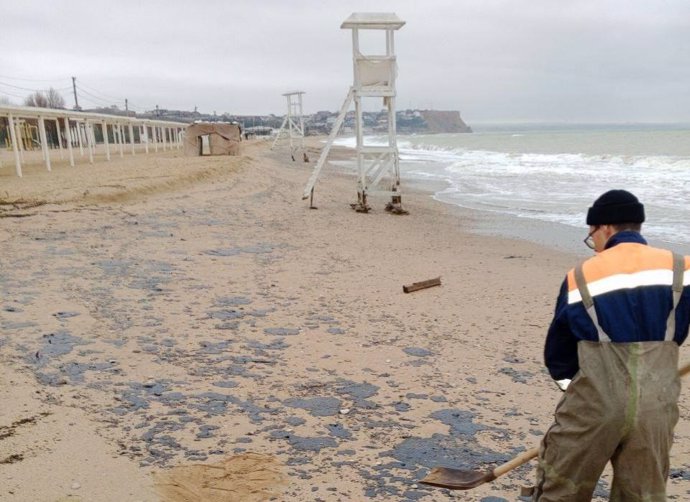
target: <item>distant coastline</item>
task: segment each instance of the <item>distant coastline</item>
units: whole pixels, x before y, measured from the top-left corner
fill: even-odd
[[[281,128],[284,116],[271,114],[267,115],[236,115],[227,113],[219,114],[215,113],[211,114],[203,113],[197,111],[173,110],[159,108],[139,113],[123,110],[115,106],[104,108],[97,108],[85,111],[125,116],[191,123],[195,121],[220,122],[232,122],[240,124],[245,130],[251,130],[258,134],[269,134],[272,130]],[[398,132],[403,134],[468,133],[473,132],[471,127],[462,120],[459,110],[429,110],[407,109],[396,111],[396,125]],[[330,111],[319,111],[312,114],[303,114],[305,134],[311,136],[328,135],[336,121],[338,113]],[[382,111],[364,111],[361,116],[365,134],[384,132],[388,131],[387,113]],[[341,131],[346,134],[354,131],[355,115],[352,109],[346,116]]]

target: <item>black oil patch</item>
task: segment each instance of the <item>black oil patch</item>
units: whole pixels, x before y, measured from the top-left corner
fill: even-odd
[[[385,496],[408,497],[406,496],[422,497],[427,491],[420,489],[401,493],[395,483],[409,483],[409,479],[422,479],[432,467],[441,466],[463,469],[474,469],[479,465],[504,463],[520,451],[497,452],[480,445],[474,437],[478,431],[491,430],[507,436],[507,432],[474,422],[475,415],[471,412],[457,409],[447,409],[434,412],[430,416],[449,426],[449,434],[434,434],[430,437],[411,437],[404,440],[389,451],[381,453],[379,457],[391,457],[394,461],[374,467],[370,470],[365,468],[360,469],[361,475],[368,480],[366,492],[370,497]]]
[[[60,311],[62,312],[57,312],[53,314],[53,316],[60,320],[68,319],[69,318],[78,316],[81,314],[78,312],[72,312],[66,311],[64,312]]]
[[[315,397],[313,398],[289,398],[282,403],[285,405],[294,408],[299,408],[307,410],[313,416],[336,416],[341,408],[341,402],[339,399],[331,397]]]
[[[215,306],[224,306],[222,307],[232,306],[247,305],[252,303],[252,300],[242,296],[234,296],[230,297],[222,297],[218,298],[214,301]]]
[[[430,356],[434,353],[426,349],[415,347],[408,347],[402,350],[402,351],[409,355],[417,357],[426,357]]]
[[[303,419],[295,416],[290,416],[285,419],[286,422],[290,425],[294,427],[294,426],[298,426],[303,424],[307,421]]]
[[[297,335],[301,332],[299,328],[291,328],[278,327],[274,328],[265,328],[263,332],[270,335],[281,336],[292,336]]]
[[[269,343],[262,343],[258,341],[254,340],[250,340],[247,345],[248,348],[255,349],[259,351],[272,350],[285,350],[291,346],[285,342],[284,339],[277,339]]]
[[[234,388],[238,386],[238,382],[231,380],[220,380],[222,381],[214,382],[213,385],[215,386],[223,388]]]
[[[283,439],[287,440],[291,447],[299,451],[305,451],[318,452],[325,448],[334,448],[338,445],[335,439],[328,437],[305,437],[293,435],[285,430],[277,430],[270,433],[271,437],[278,439]]]
[[[682,468],[675,468],[670,469],[669,478],[672,479],[681,479],[686,481],[690,481],[690,469],[687,465]]]
[[[71,335],[67,330],[62,330],[42,336],[43,345],[39,348],[37,352],[30,357],[31,361],[41,366],[47,363],[50,358],[62,356],[71,353],[75,346],[81,345],[85,345],[89,343],[81,338]]]
[[[528,383],[528,380],[532,378],[534,375],[533,373],[526,371],[519,371],[512,368],[507,367],[503,367],[498,370],[498,372],[506,375],[510,376],[513,381],[519,383]]]
[[[60,364],[57,371],[53,373],[37,371],[36,376],[40,383],[51,386],[57,386],[64,385],[68,383],[75,384],[84,382],[84,374],[88,371],[93,371],[103,373],[110,371],[116,371],[112,364],[108,363],[81,363],[73,361],[62,364]]]
[[[342,424],[336,423],[328,424],[327,427],[329,434],[340,439],[351,439],[352,435],[350,431],[345,428]]]
[[[37,324],[30,321],[22,322],[4,321],[4,319],[0,325],[4,331],[14,331],[23,330],[23,329],[37,326]]]
[[[351,396],[357,404],[363,400],[377,394],[379,387],[368,383],[358,383],[350,381],[345,381],[336,386],[336,392],[339,394],[345,394]]]

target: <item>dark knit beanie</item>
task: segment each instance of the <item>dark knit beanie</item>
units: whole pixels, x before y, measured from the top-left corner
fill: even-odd
[[[588,210],[586,222],[589,225],[598,225],[632,223],[641,223],[645,221],[645,216],[644,207],[634,195],[627,191],[618,189],[609,191],[600,196]]]

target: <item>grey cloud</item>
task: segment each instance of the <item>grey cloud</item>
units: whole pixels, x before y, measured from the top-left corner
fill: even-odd
[[[24,1],[3,10],[3,51],[0,55],[0,75],[41,79],[59,79],[60,86],[68,86],[71,74],[102,95],[125,97],[145,108],[156,106],[236,113],[283,113],[285,90],[305,90],[305,112],[338,109],[352,80],[350,31],[339,29],[340,23],[354,11],[394,11],[408,23],[395,35],[399,67],[398,107],[460,109],[466,121],[648,121],[690,121],[690,1],[650,2],[646,0],[582,0],[573,2],[493,0],[366,1],[262,0],[180,2],[176,1]]]

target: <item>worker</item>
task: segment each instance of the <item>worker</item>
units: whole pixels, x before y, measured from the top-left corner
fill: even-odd
[[[678,414],[679,381],[678,372],[679,347],[686,339],[690,322],[690,259],[649,245],[640,233],[645,217],[644,207],[632,193],[624,190],[611,190],[600,196],[588,210],[586,221],[590,229],[585,242],[596,254],[568,273],[562,285],[545,344],[545,363],[551,376],[565,392],[555,411],[555,419],[540,445],[537,481],[532,500],[536,502],[589,502],[608,460],[614,469],[609,500],[621,502],[666,502],[666,484],[669,471],[669,455]]]

